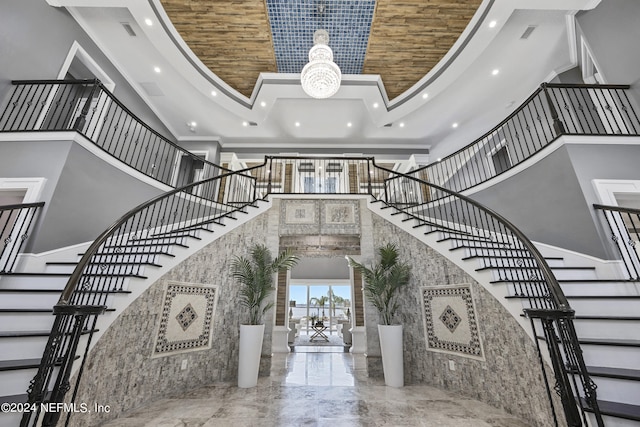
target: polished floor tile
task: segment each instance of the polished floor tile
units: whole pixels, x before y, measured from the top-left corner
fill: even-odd
[[[402,388],[385,387],[383,380],[367,378],[364,356],[333,352],[297,352],[274,355],[271,377],[259,378],[258,387],[242,390],[229,383],[217,383],[191,392],[178,399],[163,399],[133,411],[103,425],[109,427],[249,427],[257,426],[290,427],[304,426],[321,427],[391,426],[456,427],[527,427],[526,423],[504,412],[479,402],[428,386],[406,386]]]

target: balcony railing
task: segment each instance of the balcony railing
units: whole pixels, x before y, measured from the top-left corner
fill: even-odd
[[[577,85],[543,84],[508,117],[488,132],[465,147],[439,161],[412,171],[409,175],[445,188],[458,192],[474,187],[514,167],[528,159],[562,135],[607,135],[636,136],[640,135],[640,122],[637,105],[628,94],[629,85]]]
[[[107,90],[98,80],[47,80],[43,81],[12,81],[13,89],[0,116],[0,132],[38,131],[77,131],[110,155],[151,178],[173,187],[180,187],[192,182],[217,176],[228,170],[205,160],[178,146],[152,129],[128,109]]]
[[[44,206],[44,202],[37,203],[10,205],[0,206],[0,273],[8,273],[12,272],[17,262],[18,255],[24,246],[28,238],[40,208]]]
[[[640,209],[594,204],[594,208],[602,213],[607,223],[611,238],[624,264],[629,280],[640,280]]]

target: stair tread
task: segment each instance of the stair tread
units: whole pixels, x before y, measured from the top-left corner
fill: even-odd
[[[491,265],[489,266],[481,267],[476,269],[476,271],[479,271],[493,269],[518,270],[527,270],[536,269],[539,267],[534,265],[530,266],[511,266],[507,265],[501,266]],[[564,267],[549,267],[553,270],[588,270],[592,271],[595,270],[595,267],[568,267],[562,266]],[[557,280],[560,282],[570,282],[572,281],[561,280]]]
[[[22,369],[36,368],[39,367],[41,359],[39,358],[32,359],[7,360],[0,360],[0,371],[6,371]]]
[[[470,236],[466,237],[463,235],[459,235],[461,236],[453,237],[455,236],[444,237],[440,239],[436,240],[436,242],[442,242],[450,240],[463,240],[467,242],[488,242],[501,244],[506,245],[511,245],[511,243],[509,242],[495,242],[489,238],[483,238],[480,236]]]
[[[13,272],[11,273],[0,273],[0,275],[6,276],[29,277],[70,277],[72,273],[61,273],[39,272]]]
[[[126,261],[122,262],[114,261],[105,261],[103,262],[98,262],[95,264],[104,265],[149,265],[153,267],[162,267],[162,265],[149,261],[142,261],[138,262],[132,261]],[[48,262],[47,265],[78,265],[78,262],[73,262]]]
[[[598,400],[598,406],[602,414],[632,420],[640,421],[640,405],[634,405],[616,402],[604,401]],[[586,410],[592,412],[585,401],[581,398]]]
[[[83,277],[133,277],[146,279],[148,277],[146,276],[134,273],[92,273],[86,274],[88,273],[83,273]]]
[[[587,370],[591,376],[595,376],[612,378],[623,379],[635,380],[640,381],[640,370],[635,369],[619,368],[606,367],[594,366],[587,366]]]
[[[469,256],[468,256],[461,259],[466,260],[476,258],[484,258],[505,259],[534,259],[533,257],[521,256],[500,256],[486,255],[477,254]],[[546,261],[552,260],[556,260],[561,261],[565,258],[561,257],[543,257]]]
[[[167,239],[173,238],[188,237],[196,239],[200,239],[200,238],[191,233],[187,233],[180,231],[182,232],[166,232],[169,234],[163,235],[150,235],[146,237],[132,240],[135,241],[144,241],[148,240]]]
[[[566,295],[566,299],[620,299],[627,300],[640,299],[640,295]]]
[[[33,337],[50,336],[50,330],[34,330],[32,331],[0,331],[0,338],[23,337]]]
[[[120,245],[105,245],[104,248],[130,248],[145,247],[168,246],[177,246],[185,248],[188,248],[188,246],[180,243],[174,242],[167,242],[165,243],[143,243],[139,244],[135,243],[128,243]]]
[[[53,307],[51,308],[0,308],[0,313],[53,313]],[[104,311],[109,312],[116,311],[112,308],[108,308]]]
[[[176,256],[168,252],[158,251],[151,251],[147,252],[143,251],[135,251],[131,252],[127,251],[125,252],[97,252],[92,255],[95,256],[118,256],[141,255],[164,255],[172,257]],[[83,256],[85,253],[78,253],[78,256]]]
[[[53,289],[35,289],[31,288],[27,289],[11,288],[0,288],[0,293],[47,293],[60,294],[65,288]],[[114,294],[118,293],[122,294],[123,293],[129,294],[132,291],[115,289],[113,290],[80,290],[75,292],[84,293],[96,293],[94,294],[110,293]]]
[[[545,280],[535,279],[515,279],[500,279],[488,282],[492,284],[509,283],[545,283]],[[640,298],[640,295],[628,295],[624,296],[608,295],[565,295],[569,298],[629,298],[631,299],[636,298]],[[586,282],[589,280],[556,280],[560,283],[579,283]]]
[[[582,295],[564,295],[568,299],[609,299],[607,300],[616,299],[629,300],[640,299],[640,295]],[[504,298],[511,299],[515,299],[528,298],[535,299],[546,298],[541,296],[525,296],[513,295],[509,295]],[[490,283],[507,283],[513,281],[506,280],[501,281],[495,281]],[[528,281],[531,282],[536,282],[536,281]],[[537,281],[538,283],[542,281]]]
[[[640,316],[617,316],[595,315],[576,315],[574,320],[608,320],[631,321],[640,321]]]
[[[597,338],[579,338],[579,342],[582,344],[608,345],[630,347],[640,347],[640,340],[624,339]]]
[[[595,283],[639,283],[640,281],[635,280],[615,279],[559,279],[558,282],[563,283],[590,283],[588,284]]]
[[[25,393],[21,393],[23,394],[14,395],[0,396],[0,404],[5,403],[26,403],[28,400],[28,395]]]
[[[128,261],[122,262],[114,261],[107,261],[103,262],[99,262],[94,264],[105,265],[145,265],[157,267],[163,267],[159,264],[146,261],[134,262]],[[72,265],[76,265],[79,263],[77,262],[47,262],[46,265],[58,265],[63,266]]]
[[[0,338],[10,338],[31,337],[47,337],[51,334],[51,330],[32,330],[28,331],[0,331]],[[91,330],[83,330],[80,335],[84,335],[90,332],[97,332],[98,329]]]
[[[511,251],[517,251],[530,253],[529,249],[523,248],[499,247],[497,246],[486,246],[464,245],[460,245],[449,249],[451,251],[458,249],[466,248],[471,249],[496,250]]]

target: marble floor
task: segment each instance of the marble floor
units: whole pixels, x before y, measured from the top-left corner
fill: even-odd
[[[300,352],[274,355],[271,377],[260,377],[257,388],[241,389],[230,383],[216,384],[190,392],[182,398],[160,400],[107,423],[103,427],[227,427],[265,426],[282,427],[314,426],[347,427],[359,426],[374,427],[380,426],[471,427],[524,427],[528,425],[517,418],[483,403],[427,386],[386,387],[382,380],[367,378],[364,356],[341,352],[332,352],[327,347],[320,352]]]

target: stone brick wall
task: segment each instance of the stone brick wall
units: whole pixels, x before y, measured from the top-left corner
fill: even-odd
[[[237,376],[239,333],[239,325],[247,320],[239,306],[237,288],[229,273],[230,263],[234,255],[247,255],[246,251],[253,243],[266,243],[275,256],[278,246],[278,212],[276,200],[272,209],[224,235],[179,264],[164,275],[129,306],[108,329],[88,357],[76,402],[87,402],[91,408],[94,402],[112,407],[110,414],[74,414],[71,425],[83,427],[97,425],[122,413],[161,398],[178,396],[197,387],[219,381],[236,382]],[[164,288],[171,281],[218,285],[219,293],[216,311],[212,323],[212,346],[210,350],[193,351],[161,357],[152,358],[154,341],[162,310]],[[265,319],[265,334],[260,375],[269,375],[271,362],[271,339],[273,320],[273,309]],[[181,370],[182,360],[187,360],[187,369]]]
[[[372,218],[372,229],[373,247],[377,248],[389,242],[396,243],[400,249],[401,259],[410,261],[413,266],[411,283],[399,293],[399,321],[404,325],[404,364],[406,384],[426,383],[482,401],[527,419],[535,426],[548,426],[553,424],[549,416],[550,409],[535,345],[525,332],[493,296],[457,266],[432,249],[373,213]],[[478,320],[479,332],[484,348],[485,361],[472,358],[427,350],[425,335],[423,306],[420,288],[427,286],[451,285],[470,282]],[[377,330],[378,314],[368,303],[366,307],[368,362],[369,375],[382,376],[382,370]],[[367,250],[368,259],[364,256],[366,246],[363,238],[363,259],[368,263],[374,255]],[[456,369],[452,372],[447,365],[453,359]]]

